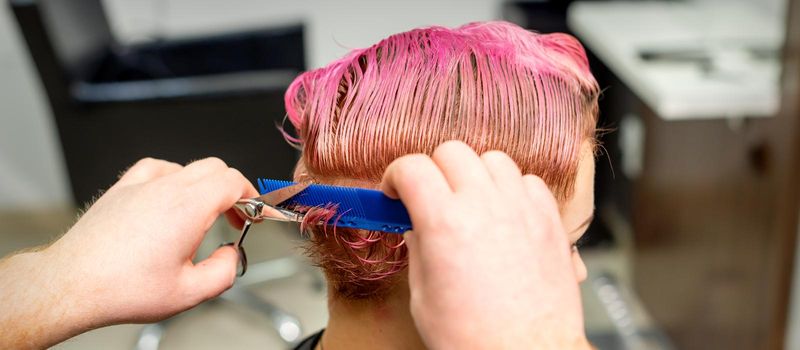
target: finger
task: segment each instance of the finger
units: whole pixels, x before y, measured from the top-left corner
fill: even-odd
[[[423,278],[424,274],[424,270],[426,267],[430,268],[430,265],[426,266],[420,255],[419,244],[414,231],[409,231],[404,234],[404,241],[408,251],[408,276],[409,290],[411,294],[411,300],[417,300],[421,296],[417,295],[421,292],[424,283]]]
[[[490,151],[481,155],[481,159],[485,166],[496,187],[506,190],[507,192],[516,194],[525,190],[520,170],[516,163],[505,153],[498,151]]]
[[[523,181],[527,190],[528,197],[536,213],[527,217],[532,220],[539,221],[547,221],[547,223],[541,222],[534,223],[534,227],[539,227],[544,229],[531,231],[551,245],[564,247],[564,249],[559,249],[553,250],[560,255],[567,256],[571,251],[569,241],[562,225],[557,203],[552,193],[542,179],[537,176],[531,175],[524,175]]]
[[[143,158],[137,162],[121,175],[120,179],[113,186],[127,186],[142,183],[173,173],[180,171],[183,167],[179,164],[163,160],[151,158]]]
[[[464,143],[459,141],[448,141],[437,147],[432,156],[432,159],[441,170],[453,192],[472,191],[480,191],[488,186],[493,186],[493,183],[487,171],[485,166],[473,149],[468,146]]]
[[[558,205],[551,191],[544,181],[538,176],[528,174],[522,177],[528,198],[531,200],[534,206],[542,210],[548,215],[559,216]]]
[[[224,214],[227,221],[231,226],[237,229],[242,230],[243,226],[246,219],[240,210],[234,209],[228,209]]]
[[[409,271],[409,282],[420,283],[419,279],[423,276],[425,269],[431,267],[424,264],[425,257],[423,253],[424,251],[420,245],[417,233],[413,230],[404,232],[403,239],[408,251]],[[436,253],[441,253],[440,251]]]
[[[239,257],[236,249],[230,246],[222,246],[215,251],[206,259],[188,268],[184,276],[183,282],[184,290],[191,294],[189,297],[195,304],[216,297],[233,285],[235,279],[237,266]]]
[[[184,177],[190,180],[197,180],[218,172],[224,171],[229,168],[227,164],[219,158],[215,157],[210,157],[192,162],[186,165],[185,170],[181,173]]]
[[[237,170],[230,167],[225,170],[205,177],[193,185],[193,189],[198,195],[199,200],[198,209],[201,213],[205,213],[208,219],[206,228],[210,227],[217,216],[230,210],[239,199],[257,197],[259,194],[255,187]]]
[[[444,208],[446,202],[453,195],[443,174],[430,157],[420,154],[414,154],[401,157],[392,162],[386,169],[381,186],[382,191],[388,196],[400,199],[408,210],[413,226],[421,225]]]

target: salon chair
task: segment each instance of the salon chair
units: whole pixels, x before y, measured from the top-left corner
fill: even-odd
[[[186,162],[203,157],[218,156],[250,178],[263,177],[286,178],[290,173],[297,155],[276,130],[275,124],[284,117],[283,94],[290,81],[304,68],[303,27],[299,25],[180,40],[162,40],[140,45],[122,45],[114,39],[100,0],[11,0],[12,7],[48,96],[60,139],[74,197],[78,204],[85,203],[114,182],[121,171],[142,157],[159,157],[178,162]]]
[[[74,198],[78,206],[88,202],[103,189],[109,187],[127,167],[143,157],[156,157],[182,163],[210,156],[219,156],[250,179],[260,177],[283,178],[289,177],[298,154],[283,139],[275,126],[284,118],[283,93],[295,76],[306,68],[302,24],[177,40],[157,40],[147,44],[124,45],[115,40],[100,0],[8,0],[46,92],[60,140]],[[276,320],[287,320],[300,329],[296,319],[271,305],[262,304],[252,309],[266,309],[278,332],[283,326]],[[271,267],[278,270],[263,276],[286,277],[285,260],[251,268],[255,270]],[[248,296],[238,298],[249,305],[260,303]],[[247,291],[242,288],[234,294],[240,296]]]

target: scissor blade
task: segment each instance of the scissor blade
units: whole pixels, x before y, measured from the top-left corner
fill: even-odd
[[[265,203],[271,206],[276,206],[281,203],[291,198],[299,193],[312,184],[309,180],[304,182],[300,182],[293,185],[288,186],[269,192],[259,197],[258,198]]]

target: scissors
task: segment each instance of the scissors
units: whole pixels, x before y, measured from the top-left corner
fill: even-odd
[[[267,220],[297,222],[302,221],[304,214],[280,207],[278,205],[295,196],[311,185],[311,181],[301,182],[269,192],[258,197],[246,199],[241,199],[233,206],[244,215],[245,221],[238,239],[234,242],[224,243],[223,246],[232,246],[237,250],[239,257],[241,269],[237,275],[240,277],[244,275],[248,266],[246,254],[243,246],[243,242],[252,224],[261,222]]]

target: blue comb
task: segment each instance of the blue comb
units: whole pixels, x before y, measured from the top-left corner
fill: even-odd
[[[297,206],[308,207],[323,207],[334,205],[336,210],[334,217],[339,219],[331,220],[331,224],[342,227],[402,234],[412,228],[408,213],[401,201],[387,197],[381,191],[358,188],[312,184],[296,195],[277,206],[287,209],[291,209]],[[294,184],[295,182],[267,179],[257,179],[259,190],[262,195]]]

